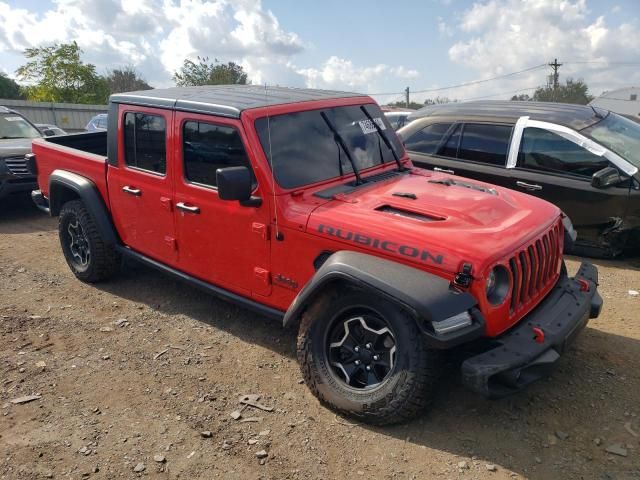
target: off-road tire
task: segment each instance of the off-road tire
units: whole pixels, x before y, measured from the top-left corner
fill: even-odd
[[[94,283],[105,280],[113,276],[119,271],[121,263],[121,256],[113,246],[108,246],[103,239],[93,218],[81,200],[73,200],[64,204],[60,212],[58,229],[61,246],[68,265],[76,277],[83,282]],[[76,222],[80,225],[89,246],[90,256],[86,265],[81,265],[74,256],[69,245],[70,241],[70,236],[68,229],[70,223],[76,224]]]
[[[344,415],[369,424],[382,425],[408,421],[423,411],[433,400],[444,363],[441,352],[427,348],[414,319],[399,307],[385,300],[357,290],[331,291],[323,295],[310,306],[303,315],[299,328],[297,347],[297,355],[304,381],[320,402]],[[369,308],[383,317],[392,330],[397,342],[396,365],[379,386],[372,390],[358,390],[350,387],[333,374],[329,362],[327,344],[329,331],[338,317],[362,307]]]

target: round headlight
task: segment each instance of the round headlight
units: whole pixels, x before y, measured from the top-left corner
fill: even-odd
[[[510,278],[507,269],[502,265],[497,266],[488,274],[486,284],[486,292],[487,298],[492,305],[499,305],[503,303],[509,294],[510,288]]]

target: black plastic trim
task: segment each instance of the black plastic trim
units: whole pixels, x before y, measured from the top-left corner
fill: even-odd
[[[597,291],[598,275],[596,267],[583,262],[575,278],[569,278],[564,270],[556,285],[543,301],[514,327],[504,334],[492,340],[491,348],[464,361],[462,365],[462,382],[469,388],[487,397],[497,398],[519,391],[531,383],[545,377],[567,347],[587,324],[590,318],[596,318],[601,312],[603,301]],[[540,344],[536,339],[534,328],[539,328],[544,334],[544,339]],[[590,289],[584,291],[582,281],[586,281]]]
[[[326,287],[335,282],[345,282],[368,290],[401,305],[413,315],[422,331],[427,337],[427,341],[435,347],[448,348],[457,344],[459,337],[463,336],[467,340],[480,337],[484,332],[483,322],[477,320],[470,327],[441,336],[436,335],[431,326],[432,322],[443,320],[459,313],[473,309],[477,303],[474,297],[469,293],[452,289],[448,281],[435,275],[408,266],[369,255],[350,251],[340,251],[333,254],[325,261],[312,278],[299,293],[287,311],[283,321],[285,327],[296,323],[304,311]]]
[[[75,193],[83,202],[91,214],[104,241],[108,245],[114,245],[120,243],[116,230],[112,222],[110,214],[95,184],[88,179],[80,175],[70,172],[62,170],[54,170],[49,177],[49,203],[50,215],[55,216],[59,215],[65,199],[64,191],[69,190]]]
[[[117,154],[118,146],[118,108],[119,104],[111,102],[108,107],[107,126],[107,163],[113,166],[118,166]]]
[[[208,293],[219,297],[270,318],[280,320],[283,318],[285,312],[275,309],[211,284],[198,279],[132,250],[128,247],[118,246],[118,250],[124,255],[187,283]]]

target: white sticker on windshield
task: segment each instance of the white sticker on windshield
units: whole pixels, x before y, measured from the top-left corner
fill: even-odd
[[[22,118],[18,116],[14,116],[16,117],[4,117],[5,120],[10,121],[22,121]]]
[[[366,120],[362,120],[358,122],[360,126],[362,131],[365,135],[377,132],[376,126],[374,124],[371,120],[367,119]],[[385,130],[386,126],[380,117],[377,117],[373,119],[380,129],[381,130]]]

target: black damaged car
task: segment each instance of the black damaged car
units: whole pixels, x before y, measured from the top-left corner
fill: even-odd
[[[588,106],[550,103],[503,101],[480,101],[429,106],[415,112],[409,117],[410,123],[398,131],[415,165],[488,182],[528,193],[556,204],[570,217],[579,236],[570,253],[597,256],[613,257],[628,249],[637,251],[640,243],[640,124],[609,111]]]
[[[36,176],[30,172],[25,155],[31,152],[32,139],[43,136],[35,126],[19,113],[4,107],[0,106],[0,200],[12,193],[28,193],[37,188]]]

